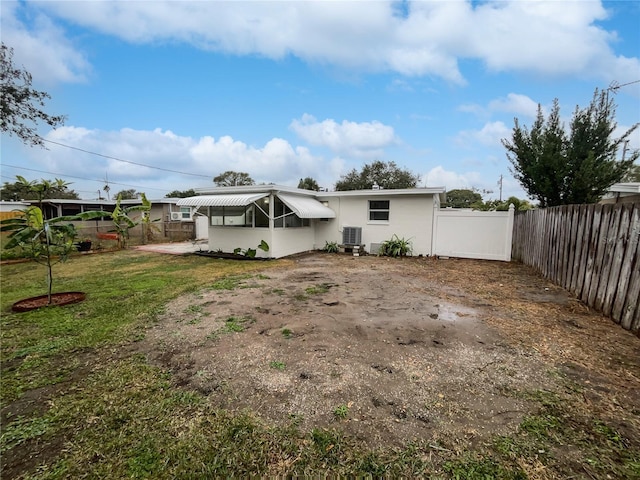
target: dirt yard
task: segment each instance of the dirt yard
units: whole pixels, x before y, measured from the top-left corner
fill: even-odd
[[[469,260],[402,259],[316,254],[293,259],[288,266],[265,269],[262,274],[227,279],[214,283],[203,278],[203,289],[168,304],[167,311],[139,345],[153,362],[171,370],[181,384],[205,393],[213,404],[234,410],[250,409],[269,423],[283,424],[296,420],[302,428],[336,427],[375,447],[401,445],[415,439],[427,439],[465,448],[478,445],[494,435],[514,433],[523,419],[539,407],[526,392],[563,392],[569,382],[582,390],[581,407],[610,421],[625,438],[640,438],[640,339],[582,305],[565,292],[521,265]]]

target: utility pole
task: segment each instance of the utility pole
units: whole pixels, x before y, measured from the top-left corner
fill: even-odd
[[[502,202],[502,198],[503,182],[503,175],[500,175],[498,183],[499,187],[499,201]]]

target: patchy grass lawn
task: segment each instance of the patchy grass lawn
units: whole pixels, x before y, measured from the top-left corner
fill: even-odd
[[[29,263],[2,266],[2,351],[1,384],[2,416],[2,478],[197,478],[258,475],[354,475],[467,479],[640,478],[640,407],[634,401],[640,399],[640,340],[574,302],[561,305],[532,295],[513,294],[535,281],[535,292],[556,289],[519,266],[488,262],[458,261],[417,263],[410,260],[398,264],[410,275],[428,271],[429,281],[447,288],[463,288],[489,312],[484,320],[503,334],[514,348],[528,349],[543,361],[557,388],[508,391],[532,406],[514,430],[476,443],[456,438],[426,438],[400,445],[371,447],[348,433],[356,406],[346,402],[329,405],[336,424],[330,426],[302,427],[304,420],[293,415],[286,424],[269,423],[249,409],[222,408],[207,395],[176,377],[171,369],[153,362],[139,352],[149,330],[160,327],[169,302],[185,294],[198,295],[204,289],[226,295],[262,287],[274,299],[284,299],[287,290],[266,286],[279,270],[293,268],[294,260],[251,263],[124,251],[75,257],[68,263],[55,267],[54,291],[80,290],[89,294],[85,303],[19,314],[9,312],[12,302],[45,292],[45,269]],[[225,316],[223,326],[208,341],[221,342],[252,333],[254,316]],[[317,282],[307,286],[294,305],[305,305],[335,291],[328,283]],[[205,307],[194,304],[184,308],[184,325],[195,329],[209,321]],[[295,367],[283,356],[267,360],[265,368],[273,375],[286,375]],[[298,328],[277,328],[274,337],[285,343],[300,339]]]

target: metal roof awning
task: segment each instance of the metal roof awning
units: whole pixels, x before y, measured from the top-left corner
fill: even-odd
[[[317,200],[313,198],[286,194],[282,193],[278,193],[277,195],[283,203],[293,211],[299,218],[335,218],[336,216],[334,211]]]
[[[213,206],[217,207],[246,206],[256,201],[269,195],[268,193],[249,193],[245,194],[234,194],[212,195],[204,195],[185,198],[178,200],[176,204],[179,206],[191,206],[196,207]]]

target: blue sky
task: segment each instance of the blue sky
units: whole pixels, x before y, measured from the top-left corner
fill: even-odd
[[[283,2],[171,2],[141,1],[113,2],[15,2],[1,1],[1,41],[14,49],[14,62],[32,73],[35,87],[51,93],[46,112],[68,115],[64,126],[57,129],[39,128],[48,149],[25,147],[14,137],[2,134],[0,180],[12,182],[18,174],[30,179],[62,177],[84,198],[96,198],[108,178],[112,193],[131,188],[158,199],[170,191],[211,186],[213,177],[226,170],[247,171],[256,181],[296,186],[300,178],[310,176],[330,190],[342,174],[376,160],[393,161],[421,176],[421,186],[491,190],[484,198],[498,198],[498,179],[503,176],[503,196],[526,196],[511,174],[501,139],[510,137],[514,117],[530,126],[538,104],[547,109],[556,96],[567,121],[576,105],[587,106],[595,88],[640,81],[640,2],[559,1]],[[640,121],[640,82],[620,88],[616,96],[619,133]],[[640,132],[634,132],[630,146],[640,149]]]

